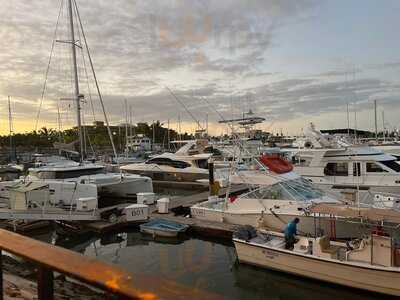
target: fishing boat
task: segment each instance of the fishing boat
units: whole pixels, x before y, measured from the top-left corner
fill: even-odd
[[[251,228],[241,228],[235,232],[233,239],[239,262],[255,265],[260,267],[273,269],[284,272],[346,286],[400,297],[400,263],[399,256],[400,250],[392,237],[382,230],[371,231],[369,235],[346,243],[331,241],[326,235],[315,237],[298,236],[293,249],[286,249],[284,237],[282,233]],[[342,216],[357,216],[361,219],[369,219],[381,223],[385,214],[385,219],[395,223],[399,222],[400,215],[398,211],[390,211],[377,213],[373,210],[366,208],[360,211],[353,208],[347,209],[328,210],[326,204],[321,207],[317,206],[312,212],[319,213],[336,213]]]
[[[154,237],[158,236],[163,237],[174,237],[178,236],[178,234],[186,231],[188,227],[188,225],[182,224],[175,222],[167,220],[161,219],[155,219],[144,224],[140,225],[140,231],[143,233],[150,234]]]
[[[344,196],[338,193],[331,193],[318,189],[311,183],[292,171],[280,174],[269,171],[257,170],[242,170],[230,176],[230,184],[248,184],[250,191],[236,197],[211,197],[206,201],[194,205],[190,208],[192,217],[198,219],[240,225],[251,225],[257,227],[261,223],[270,228],[279,231],[283,230],[287,223],[297,217],[301,220],[299,230],[305,234],[314,235],[314,220],[309,213],[309,208],[315,203],[342,203]],[[346,222],[341,222],[341,218],[333,218],[328,214],[321,217],[320,221],[323,232],[338,238],[346,238],[357,236],[362,232],[360,226]]]

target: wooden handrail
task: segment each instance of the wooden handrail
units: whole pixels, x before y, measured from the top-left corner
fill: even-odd
[[[3,299],[1,258],[2,250],[15,255],[32,262],[38,266],[38,293],[39,299],[53,299],[53,271],[61,273],[103,290],[111,292],[123,299],[187,299],[218,299],[218,296],[204,292],[195,288],[188,288],[156,276],[142,275],[131,275],[117,267],[83,255],[72,251],[26,237],[0,228],[0,280],[1,290],[0,299]],[[146,290],[136,287],[138,286],[146,287]]]
[[[0,228],[0,249],[30,261],[45,269],[57,271],[73,278],[81,280],[95,287],[112,292],[118,295],[132,299],[156,299],[155,295],[150,294],[133,287],[133,283],[131,275],[114,266],[102,262],[82,255],[72,251],[26,237]]]

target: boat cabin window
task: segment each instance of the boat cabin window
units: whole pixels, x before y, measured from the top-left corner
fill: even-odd
[[[400,172],[400,164],[394,160],[389,160],[387,161],[380,161],[380,163],[381,163],[392,170],[396,172]]]
[[[358,161],[357,163],[353,163],[353,176],[361,176],[361,165]]]
[[[169,166],[182,169],[190,167],[190,164],[183,161],[173,160],[166,158],[158,157],[160,158],[154,158],[147,161],[146,164],[153,164]]]
[[[208,169],[208,159],[199,159],[201,160],[197,160],[197,166],[200,168],[204,169]]]
[[[82,176],[99,174],[104,173],[104,172],[103,168],[97,168],[95,169],[86,169],[76,170],[64,171],[55,172],[55,179],[63,179],[74,178]]]
[[[222,156],[222,152],[218,149],[211,146],[207,146],[204,150],[203,152],[206,153],[213,154],[215,156]]]
[[[324,169],[324,174],[328,176],[348,176],[348,163],[346,162],[340,162],[336,163],[328,163]]]
[[[382,168],[382,167],[375,163],[371,162],[367,162],[366,165],[366,171],[369,173],[377,173],[388,172]]]

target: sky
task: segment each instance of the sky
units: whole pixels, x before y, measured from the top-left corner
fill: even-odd
[[[377,100],[379,130],[384,126],[391,129],[399,127],[400,100],[400,39],[395,35],[400,25],[400,2],[396,0],[319,0],[213,0],[156,0],[152,1],[136,0],[76,0],[108,118],[112,124],[123,123],[127,118],[137,122],[159,120],[177,130],[179,119],[183,131],[194,131],[198,125],[205,127],[207,119],[210,133],[216,135],[228,132],[226,125],[217,124],[219,120],[240,116],[249,109],[267,120],[256,128],[288,134],[299,134],[309,122],[315,123],[319,129],[346,128],[348,106],[350,127],[373,130],[374,126],[373,100]],[[7,97],[11,96],[12,123],[14,132],[24,132],[45,126],[64,129],[75,125],[75,103],[71,101],[73,88],[66,0],[14,1],[0,0],[0,40],[0,135],[9,131]],[[82,104],[85,124],[104,119],[83,41],[83,35],[74,17],[81,93],[86,97]]]

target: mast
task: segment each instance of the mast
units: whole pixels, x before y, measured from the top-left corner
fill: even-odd
[[[170,121],[168,118],[167,125],[167,139],[168,145],[167,143],[168,147],[168,152],[170,149]]]
[[[74,81],[75,94],[74,95],[76,103],[77,125],[79,137],[80,147],[80,160],[82,161],[85,155],[84,150],[84,145],[82,128],[81,113],[81,107],[80,103],[82,95],[80,95],[79,86],[79,82],[77,66],[75,37],[74,26],[73,15],[72,0],[68,0],[68,11],[70,23],[71,50],[72,58],[73,69]]]
[[[11,103],[10,96],[8,96],[8,109],[9,115],[8,120],[9,118],[9,138],[10,156],[10,161],[13,161],[14,159],[13,142],[12,136],[13,136],[12,116],[11,107]]]
[[[347,103],[347,132],[349,138],[350,136],[350,124],[349,109],[349,103]]]
[[[128,154],[128,108],[127,101],[126,99],[124,100],[125,104],[125,155],[127,158]]]
[[[153,123],[152,136],[152,150],[154,150],[155,144],[155,122],[153,119]]]
[[[179,140],[180,141],[182,140],[181,129],[181,118],[179,113],[178,115],[178,126]]]
[[[377,101],[375,98],[374,103],[374,109],[375,125],[375,138],[377,142],[378,140],[378,132],[377,117]]]
[[[382,117],[383,133],[383,140],[385,143],[386,138],[386,134],[385,121],[384,111],[382,109]]]
[[[129,125],[130,123],[130,130],[129,134],[132,138],[133,134],[133,120],[132,111],[132,107],[130,104],[129,108],[130,120]]]

